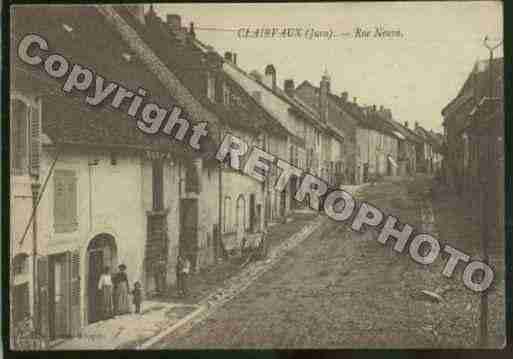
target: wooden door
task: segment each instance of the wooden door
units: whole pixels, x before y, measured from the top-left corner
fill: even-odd
[[[283,190],[280,194],[280,217],[285,217],[286,209],[286,190]]]
[[[81,326],[81,293],[80,270],[80,253],[77,249],[71,254],[70,271],[70,308],[71,312],[70,317],[71,335],[76,336],[80,334]]]
[[[49,317],[50,319],[49,302],[49,270],[48,266],[49,262],[48,257],[42,257],[38,258],[37,267],[37,272],[38,276],[37,279],[38,283],[39,303],[39,312],[37,318],[36,317],[39,328],[39,331],[44,338],[49,338],[50,334]]]
[[[250,195],[249,206],[249,219],[250,231],[251,233],[255,231],[255,222],[256,218],[255,209],[255,195],[253,194]]]
[[[237,229],[237,243],[241,243],[243,236],[244,238],[245,227],[246,229],[245,218],[245,211],[246,211],[244,198],[243,197],[239,197],[237,201],[236,210],[237,226],[236,231]]]
[[[54,260],[52,273],[53,293],[53,308],[54,336],[57,338],[66,337],[70,335],[70,299],[69,295],[70,291],[69,264],[69,253],[57,256]]]
[[[99,310],[100,310],[99,294],[98,287],[99,279],[103,269],[104,265],[104,255],[102,250],[92,250],[88,252],[89,261],[88,284],[88,322],[91,323],[95,322],[101,319]]]
[[[194,272],[196,268],[196,264],[198,245],[198,199],[181,199],[180,204],[180,253],[188,253],[191,264],[191,268]]]

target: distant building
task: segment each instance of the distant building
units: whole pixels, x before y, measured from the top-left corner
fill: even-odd
[[[482,224],[486,224],[491,238],[503,238],[505,200],[504,202],[504,106],[504,65],[503,58],[497,58],[491,63],[487,60],[477,61],[462,87],[455,98],[442,110],[444,131],[446,143],[446,154],[443,165],[445,182],[468,202],[470,207],[479,214],[486,213],[485,219],[480,216]]]

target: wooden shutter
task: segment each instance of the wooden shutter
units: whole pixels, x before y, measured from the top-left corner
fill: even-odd
[[[164,198],[163,173],[163,162],[157,159],[153,161],[152,165],[153,189],[153,210],[159,211],[163,209]]]
[[[76,229],[77,219],[77,205],[78,207],[77,198],[77,180],[73,172],[71,175],[67,177],[67,183],[68,190],[67,192],[69,217],[68,215],[69,224],[71,229],[72,230]]]
[[[77,220],[77,197],[76,178],[73,171],[63,170],[56,170],[54,174],[54,182],[55,186],[54,193],[54,220],[56,232],[70,232],[76,230]]]
[[[38,293],[39,295],[38,301],[39,307],[34,311],[39,314],[35,319],[37,324],[39,322],[40,333],[43,337],[48,338],[49,336],[49,304],[48,281],[48,257],[42,257],[38,259],[37,264]]]
[[[201,191],[201,172],[200,168],[193,163],[190,163],[186,164],[186,181],[185,185],[186,189],[186,192],[190,192],[199,194]]]
[[[29,156],[29,171],[30,175],[37,177],[39,176],[40,164],[40,155],[41,151],[40,140],[41,133],[40,112],[39,107],[31,107],[29,122],[30,133],[29,134],[29,147],[30,151]]]
[[[77,336],[80,334],[81,326],[81,289],[80,266],[80,254],[79,250],[76,250],[71,253],[71,261],[70,265],[71,269],[70,297],[71,319],[70,317],[71,327],[71,336]]]
[[[64,295],[63,299],[65,304],[64,308],[65,314],[64,331],[65,336],[71,335],[71,252],[67,251],[69,252],[65,252],[65,257],[63,263],[63,295]]]
[[[12,170],[15,175],[23,175],[27,173],[27,157],[28,155],[27,150],[28,140],[27,136],[28,128],[28,117],[30,108],[21,100],[16,99],[11,101],[11,131],[12,129],[11,140],[12,145],[11,149],[12,155]]]

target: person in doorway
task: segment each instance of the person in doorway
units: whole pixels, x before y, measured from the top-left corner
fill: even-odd
[[[100,277],[98,287],[100,294],[101,302],[100,300],[101,310],[101,316],[103,320],[109,319],[113,317],[113,289],[112,280],[110,272],[110,267],[106,266],[103,273]]]
[[[116,310],[114,314],[119,315],[125,314],[130,312],[129,303],[129,285],[127,276],[126,271],[126,265],[122,264],[118,266],[119,270],[114,277],[114,282],[115,300],[114,307]]]
[[[190,270],[190,262],[186,256],[181,253],[178,258],[176,267],[177,283],[177,288],[179,296],[186,297],[188,293],[187,287],[188,277]]]
[[[135,307],[135,313],[140,314],[141,310],[142,294],[141,285],[139,281],[134,282],[134,288],[132,292],[133,298],[133,303]]]
[[[166,285],[165,286],[166,266],[166,262],[163,260],[158,260],[155,264],[153,270],[155,285],[155,289],[156,295],[160,296],[164,294]]]

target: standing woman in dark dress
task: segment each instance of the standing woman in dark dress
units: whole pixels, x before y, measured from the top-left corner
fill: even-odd
[[[122,263],[119,267],[119,272],[115,275],[116,296],[115,298],[116,302],[115,306],[117,310],[116,314],[119,315],[125,314],[130,312],[129,295],[129,286],[128,279],[126,273],[126,266]]]

